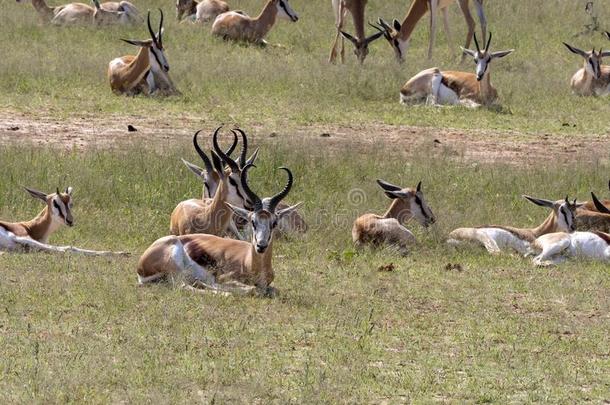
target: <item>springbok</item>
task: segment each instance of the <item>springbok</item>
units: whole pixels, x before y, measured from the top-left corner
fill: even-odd
[[[57,25],[90,25],[93,20],[94,8],[88,5],[81,3],[71,3],[53,7],[48,6],[45,0],[31,0],[34,7],[44,22],[50,22]],[[25,2],[25,0],[17,0],[17,2],[21,3]]]
[[[352,230],[353,242],[359,247],[369,244],[375,246],[386,244],[396,246],[402,254],[408,253],[408,248],[416,242],[414,235],[403,225],[414,217],[422,226],[427,227],[435,222],[435,216],[425,201],[420,181],[415,189],[409,188],[402,188],[379,179],[376,181],[387,196],[393,200],[389,208],[383,216],[370,213],[358,217],[354,222]]]
[[[329,63],[334,63],[337,56],[337,49],[339,37],[341,36],[340,52],[341,58],[341,63],[344,63],[344,57],[345,53],[344,44],[344,39],[348,39],[354,46],[354,52],[359,62],[362,64],[368,54],[368,45],[383,35],[383,32],[379,32],[367,37],[365,36],[364,23],[365,7],[368,0],[332,0],[332,4],[335,16],[335,22],[337,30],[329,58]],[[351,14],[353,21],[356,36],[354,37],[343,31],[344,22],[347,12]]]
[[[63,194],[57,188],[56,193],[48,194],[29,188],[24,188],[31,196],[44,202],[46,207],[32,220],[13,223],[0,221],[0,251],[26,251],[31,250],[47,252],[68,253],[75,253],[94,256],[128,255],[128,253],[120,252],[96,251],[76,248],[71,246],[53,246],[48,244],[49,237],[63,224],[71,227],[75,224],[72,212],[73,199],[72,195],[73,187],[68,187]]]
[[[217,16],[212,26],[212,34],[226,39],[249,42],[261,45],[266,45],[267,43],[264,38],[272,28],[276,21],[277,17],[295,22],[298,22],[298,16],[292,9],[287,0],[269,0],[257,18],[253,18],[245,14],[234,11],[223,13]]]
[[[430,10],[430,34],[428,52],[428,59],[432,59],[432,52],[434,44],[436,32],[436,18],[437,10],[443,11],[443,21],[448,43],[451,43],[447,12],[447,7],[452,4],[455,0],[413,0],[405,18],[402,24],[394,19],[392,27],[380,17],[378,20],[379,26],[372,26],[382,32],[394,51],[397,59],[400,63],[404,63],[406,54],[410,41],[411,35],[417,24],[426,13]],[[469,8],[469,0],[456,0],[464,16],[468,29],[464,48],[469,48],[475,31],[475,23]],[[473,0],[480,21],[483,38],[486,38],[487,26],[486,19],[483,8],[483,0]]]
[[[551,209],[551,212],[542,224],[534,228],[516,228],[511,226],[485,225],[474,228],[459,228],[452,231],[448,237],[447,243],[451,245],[458,245],[462,242],[469,241],[482,244],[489,253],[499,253],[504,250],[510,249],[524,255],[528,254],[531,243],[537,238],[546,234],[558,232],[575,232],[575,213],[578,206],[577,202],[570,203],[567,197],[563,200],[553,201],[535,198],[524,195],[527,200],[537,205]]]
[[[432,68],[421,71],[409,80],[400,90],[400,100],[402,104],[416,103],[424,101],[432,105],[453,104],[461,104],[467,107],[475,108],[484,105],[491,105],[497,98],[497,90],[491,85],[489,65],[493,59],[502,58],[513,52],[513,50],[490,52],[491,32],[485,48],[481,51],[475,33],[474,38],[477,51],[463,49],[464,53],[473,57],[476,65],[476,74],[457,71],[442,71],[438,68]]]
[[[215,20],[217,16],[230,10],[229,4],[221,0],[205,0],[198,2],[195,0],[176,0],[176,12],[177,20],[191,20],[203,23]]]
[[[590,232],[576,232],[570,233],[562,232],[546,234],[536,239],[532,244],[532,251],[541,251],[541,253],[533,259],[533,263],[538,266],[544,266],[555,265],[563,262],[569,257],[578,257],[601,261],[610,261],[610,234],[596,231]]]
[[[584,66],[576,72],[573,76],[570,83],[573,92],[578,95],[583,96],[603,96],[609,94],[610,76],[610,65],[601,65],[602,58],[610,55],[610,51],[604,51],[601,49],[596,52],[595,49],[587,52],[574,47],[564,42],[563,44],[573,53],[579,55],[584,59]]]
[[[125,42],[140,47],[138,54],[122,56],[111,61],[108,67],[108,77],[112,91],[116,94],[136,95],[142,93],[148,95],[153,95],[159,93],[166,95],[179,94],[169,75],[169,66],[165,55],[162,38],[163,32],[163,11],[159,9],[161,17],[158,31],[156,35],[151,26],[149,10],[147,17],[147,25],[151,39],[145,40],[133,40],[121,39]]]
[[[595,194],[591,192],[592,201],[585,202],[576,212],[576,225],[578,230],[593,231],[610,232],[610,209],[605,205],[610,202],[605,199],[605,203],[599,200]],[[587,208],[593,205],[592,210]]]
[[[289,169],[281,167],[288,173],[288,182],[284,189],[273,197],[262,200],[249,188],[247,181],[247,171],[254,166],[248,165],[243,169],[240,180],[248,198],[253,204],[251,210],[229,205],[235,214],[248,221],[252,230],[251,243],[202,234],[164,237],[156,241],[144,252],[139,261],[137,269],[139,284],[151,283],[167,276],[182,275],[188,285],[197,288],[209,289],[216,292],[250,294],[259,291],[265,294],[273,294],[276,290],[270,286],[274,279],[272,264],[272,254],[273,232],[281,218],[297,208],[298,204],[281,210],[277,209],[279,202],[288,195],[293,184],[293,176]]]
[[[124,11],[119,11],[109,10],[102,7],[98,0],[92,0],[94,4],[95,8],[93,14],[93,24],[96,26],[112,25],[114,24],[127,25],[132,23],[131,15]]]

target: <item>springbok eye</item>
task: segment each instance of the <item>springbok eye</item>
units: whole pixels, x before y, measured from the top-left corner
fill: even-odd
[[[272,226],[274,229],[277,225],[277,220],[274,220],[272,224]]]

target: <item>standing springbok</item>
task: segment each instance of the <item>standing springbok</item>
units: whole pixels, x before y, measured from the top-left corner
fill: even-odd
[[[163,32],[163,11],[159,9],[161,17],[157,34],[152,30],[150,19],[150,10],[147,16],[147,25],[151,39],[145,40],[133,40],[121,39],[125,42],[140,47],[138,54],[122,56],[111,61],[108,67],[108,77],[112,91],[116,94],[136,95],[142,93],[146,95],[162,94],[167,95],[179,94],[169,75],[169,65],[164,50],[162,38]]]
[[[391,46],[399,63],[403,63],[410,43],[411,35],[417,24],[426,13],[430,10],[430,34],[428,52],[428,59],[432,59],[432,52],[434,44],[436,32],[436,17],[438,9],[443,12],[443,18],[444,26],[450,50],[452,49],[449,28],[447,12],[447,7],[452,4],[455,0],[413,0],[405,18],[402,24],[394,19],[392,28],[383,18],[378,18],[379,26],[372,26],[381,31]],[[469,48],[475,31],[475,23],[470,11],[469,4],[469,0],[457,0],[457,2],[464,16],[468,29],[464,48]],[[475,5],[481,26],[483,38],[486,38],[487,23],[483,8],[483,0],[473,0]]]
[[[414,217],[422,226],[427,227],[435,222],[435,216],[425,201],[420,181],[415,189],[409,188],[402,188],[379,179],[376,181],[387,196],[393,200],[389,208],[383,216],[370,213],[358,217],[354,222],[352,230],[353,242],[359,247],[369,244],[375,246],[386,244],[396,246],[402,254],[408,254],[408,248],[416,242],[415,236],[403,225]]]
[[[221,0],[205,0],[198,2],[195,0],[176,0],[176,12],[177,20],[192,20],[196,22],[203,23],[211,21],[214,21],[217,16],[230,10],[229,4]]]
[[[368,45],[383,35],[383,32],[378,32],[366,38],[364,27],[366,0],[332,0],[332,4],[335,16],[335,23],[337,30],[329,58],[329,63],[334,63],[337,56],[337,50],[339,37],[341,36],[340,52],[341,58],[341,63],[344,63],[345,56],[344,39],[348,39],[354,46],[354,52],[359,62],[362,64],[368,54]],[[354,37],[343,31],[343,28],[347,11],[351,14],[353,21],[356,36]]]
[[[515,50],[510,50],[490,52],[491,32],[485,48],[481,51],[475,33],[474,38],[477,51],[463,49],[464,53],[473,57],[476,65],[476,73],[471,73],[456,71],[442,71],[438,68],[432,68],[421,71],[409,80],[400,90],[400,101],[404,104],[425,102],[433,105],[452,104],[461,104],[467,107],[475,108],[484,105],[491,105],[497,98],[497,90],[491,85],[489,66],[492,60],[506,56]]]
[[[249,187],[247,181],[247,171],[254,166],[248,165],[243,169],[240,180],[249,200],[253,203],[251,210],[229,205],[236,214],[249,222],[252,230],[252,238],[250,243],[243,241],[221,238],[217,236],[200,234],[177,236],[168,236],[157,240],[144,252],[139,261],[137,271],[139,283],[143,284],[158,280],[163,277],[181,274],[190,286],[230,293],[250,294],[259,291],[265,294],[273,294],[275,290],[270,285],[274,279],[274,273],[272,267],[272,252],[273,232],[281,218],[297,208],[298,204],[281,210],[277,210],[279,202],[288,195],[293,183],[293,176],[289,169],[281,167],[288,173],[288,182],[284,189],[275,196],[261,200]]]
[[[212,26],[212,34],[226,39],[249,42],[261,45],[266,45],[267,43],[264,39],[275,23],[277,17],[295,22],[298,22],[298,16],[292,9],[287,0],[269,0],[257,18],[253,18],[245,14],[234,11],[223,13],[217,16]]]
[[[72,194],[72,187],[68,187],[63,194],[57,188],[56,193],[48,194],[29,188],[24,188],[31,196],[44,202],[46,206],[33,220],[13,223],[0,221],[0,251],[26,251],[30,250],[61,253],[75,253],[94,256],[128,255],[124,252],[96,251],[76,248],[71,246],[53,246],[48,244],[49,237],[63,224],[71,227],[75,224],[72,212],[73,199]]]
[[[609,94],[610,76],[610,66],[601,64],[602,58],[610,55],[610,51],[604,51],[601,49],[596,52],[595,49],[587,52],[574,47],[564,42],[563,44],[573,53],[579,55],[584,59],[584,66],[576,72],[571,79],[570,85],[574,93],[581,96],[603,96]]]
[[[529,252],[530,244],[537,238],[543,235],[556,232],[575,232],[575,212],[579,205],[575,201],[571,204],[566,196],[565,200],[552,201],[523,195],[527,200],[537,205],[551,209],[551,212],[542,224],[534,228],[516,228],[511,226],[485,225],[474,228],[459,228],[452,231],[448,237],[447,244],[458,245],[462,242],[468,241],[482,244],[488,252],[493,254],[510,249],[524,255]]]

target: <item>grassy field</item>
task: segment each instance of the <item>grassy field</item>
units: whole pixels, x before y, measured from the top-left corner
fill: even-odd
[[[425,21],[416,29],[406,63],[398,66],[388,44],[383,39],[374,44],[364,66],[359,67],[349,47],[346,66],[333,66],[326,63],[334,30],[334,19],[329,1],[292,0],[291,4],[301,17],[298,23],[280,22],[269,35],[269,41],[284,47],[264,49],[229,44],[211,37],[208,27],[176,24],[172,0],[150,0],[145,4],[135,2],[141,9],[163,7],[167,17],[165,41],[173,79],[185,95],[167,100],[116,97],[110,91],[105,74],[109,60],[136,51],[133,47],[118,40],[123,37],[146,38],[145,26],[130,29],[120,28],[100,30],[41,26],[31,4],[18,4],[12,0],[3,6],[0,28],[4,51],[0,64],[0,104],[33,114],[50,113],[61,117],[92,113],[102,115],[112,113],[165,116],[177,119],[185,115],[217,121],[274,126],[374,122],[467,128],[493,128],[573,134],[608,132],[610,107],[606,99],[581,98],[570,95],[569,78],[583,64],[577,55],[570,54],[560,42],[567,41],[586,50],[610,45],[600,34],[572,39],[589,21],[584,11],[585,1],[546,0],[535,6],[520,0],[510,0],[486,4],[490,30],[494,33],[493,46],[495,50],[515,48],[516,53],[492,64],[492,81],[500,92],[501,110],[466,111],[462,108],[428,109],[407,109],[398,104],[398,91],[402,84],[419,70],[435,65],[446,69],[475,70],[472,61],[459,65],[459,58],[450,54],[440,26],[434,61],[425,60],[428,30]],[[369,2],[366,19],[374,20],[379,16],[402,19],[407,9],[407,1]],[[465,33],[465,23],[455,5],[450,16],[453,34],[452,48],[457,54]],[[263,2],[259,0],[232,0],[232,7],[257,15]],[[595,2],[602,28],[610,29],[610,10]]]

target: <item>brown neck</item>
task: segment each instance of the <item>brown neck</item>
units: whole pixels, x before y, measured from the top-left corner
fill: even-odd
[[[261,12],[259,16],[252,20],[255,25],[255,29],[258,34],[259,38],[263,38],[271,29],[274,24],[275,24],[277,15],[277,6],[275,0],[269,0]]]
[[[50,7],[46,4],[45,0],[31,0],[33,6],[36,10],[41,16],[42,17],[47,20],[51,20],[53,18],[54,14],[54,8]]]
[[[34,219],[22,223],[23,226],[27,231],[30,237],[35,240],[44,243],[46,243],[50,235],[54,231],[53,218],[46,206]]]
[[[583,67],[584,73],[583,77],[584,81],[583,86],[584,89],[591,89],[594,78],[587,70],[588,63],[585,59]]]
[[[494,95],[494,91],[490,82],[490,78],[489,65],[482,79],[479,83],[480,98],[483,103],[487,103],[493,101]]]
[[[532,232],[536,238],[543,235],[550,233],[557,232],[558,228],[556,216],[553,211],[545,220],[542,224],[535,228],[531,229]]]
[[[389,208],[386,212],[383,217],[386,218],[394,218],[398,220],[402,224],[406,222],[413,217],[409,207],[405,203],[405,202],[400,199],[394,199],[391,204]]]
[[[215,194],[209,207],[210,212],[213,216],[212,220],[214,225],[218,230],[220,232],[226,230],[227,227],[232,216],[232,210],[225,204],[228,193],[228,189],[227,178],[221,180]]]
[[[409,39],[418,22],[428,11],[427,0],[413,0],[413,1],[404,20],[403,20],[400,31],[398,35],[398,39],[405,40]]]
[[[147,47],[140,47],[139,51],[134,60],[130,63],[126,69],[125,81],[128,84],[124,87],[132,88],[139,84],[146,74],[150,69],[149,50]]]
[[[266,287],[270,285],[274,278],[274,274],[272,266],[272,259],[273,241],[272,239],[265,252],[261,254],[256,252],[254,244],[251,244],[250,251],[250,257],[251,273],[253,276],[255,285],[259,287]]]
[[[362,42],[365,38],[364,20],[365,16],[365,8],[367,1],[363,0],[364,1],[356,1],[351,3],[349,9],[352,16],[356,37]]]

